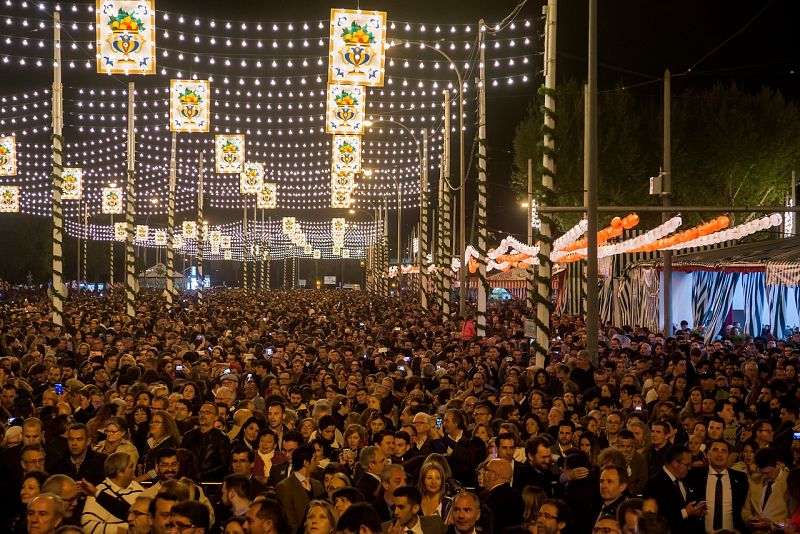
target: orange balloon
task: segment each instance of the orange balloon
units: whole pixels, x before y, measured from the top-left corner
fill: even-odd
[[[622,228],[622,219],[619,217],[614,217],[611,221],[610,225],[614,228]]]
[[[720,228],[724,229],[728,227],[730,223],[730,221],[728,217],[723,215],[723,216],[718,217],[718,219],[720,223]]]

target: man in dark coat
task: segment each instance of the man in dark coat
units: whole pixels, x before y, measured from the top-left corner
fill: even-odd
[[[505,460],[494,459],[487,464],[484,475],[484,486],[487,492],[483,500],[483,505],[492,511],[492,533],[502,533],[506,528],[519,525],[523,522],[524,503],[519,492],[512,488],[510,484],[513,471],[512,465]]]
[[[66,475],[77,481],[86,480],[96,485],[105,479],[104,467],[106,456],[92,450],[87,426],[82,423],[73,423],[67,431],[67,442],[69,454],[58,462],[53,468],[53,472]]]
[[[222,482],[228,471],[228,462],[230,458],[230,439],[213,425],[218,415],[217,407],[211,402],[205,402],[200,409],[198,419],[199,427],[184,434],[182,441],[182,447],[190,451],[196,460],[202,482]]]
[[[650,478],[644,489],[644,498],[654,498],[658,504],[659,514],[666,518],[671,532],[686,534],[700,534],[704,532],[704,525],[702,517],[706,510],[705,505],[700,503],[703,499],[704,495],[698,495],[694,488],[684,482],[691,465],[691,454],[688,448],[684,446],[673,446],[666,454],[665,463],[662,469]]]

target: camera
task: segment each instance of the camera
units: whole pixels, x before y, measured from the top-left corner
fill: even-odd
[[[800,431],[794,431],[793,434],[793,440],[798,441],[800,441]]]
[[[230,368],[226,368],[223,372],[223,375],[227,375],[232,373],[231,369]]]

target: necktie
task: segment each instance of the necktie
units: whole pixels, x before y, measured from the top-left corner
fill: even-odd
[[[771,495],[773,482],[772,481],[768,481],[767,483],[763,501],[762,506],[762,513],[765,508],[766,508],[770,495]]]
[[[713,528],[715,531],[723,528],[723,493],[722,474],[715,474],[717,478],[715,490],[714,512],[713,521]]]

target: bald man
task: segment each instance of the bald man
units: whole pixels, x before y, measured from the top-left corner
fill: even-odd
[[[512,488],[510,484],[513,472],[513,467],[511,463],[502,459],[494,459],[487,464],[483,480],[483,484],[487,491],[482,503],[492,511],[493,532],[502,533],[505,528],[519,525],[523,522],[524,506],[523,500],[519,492]]]

